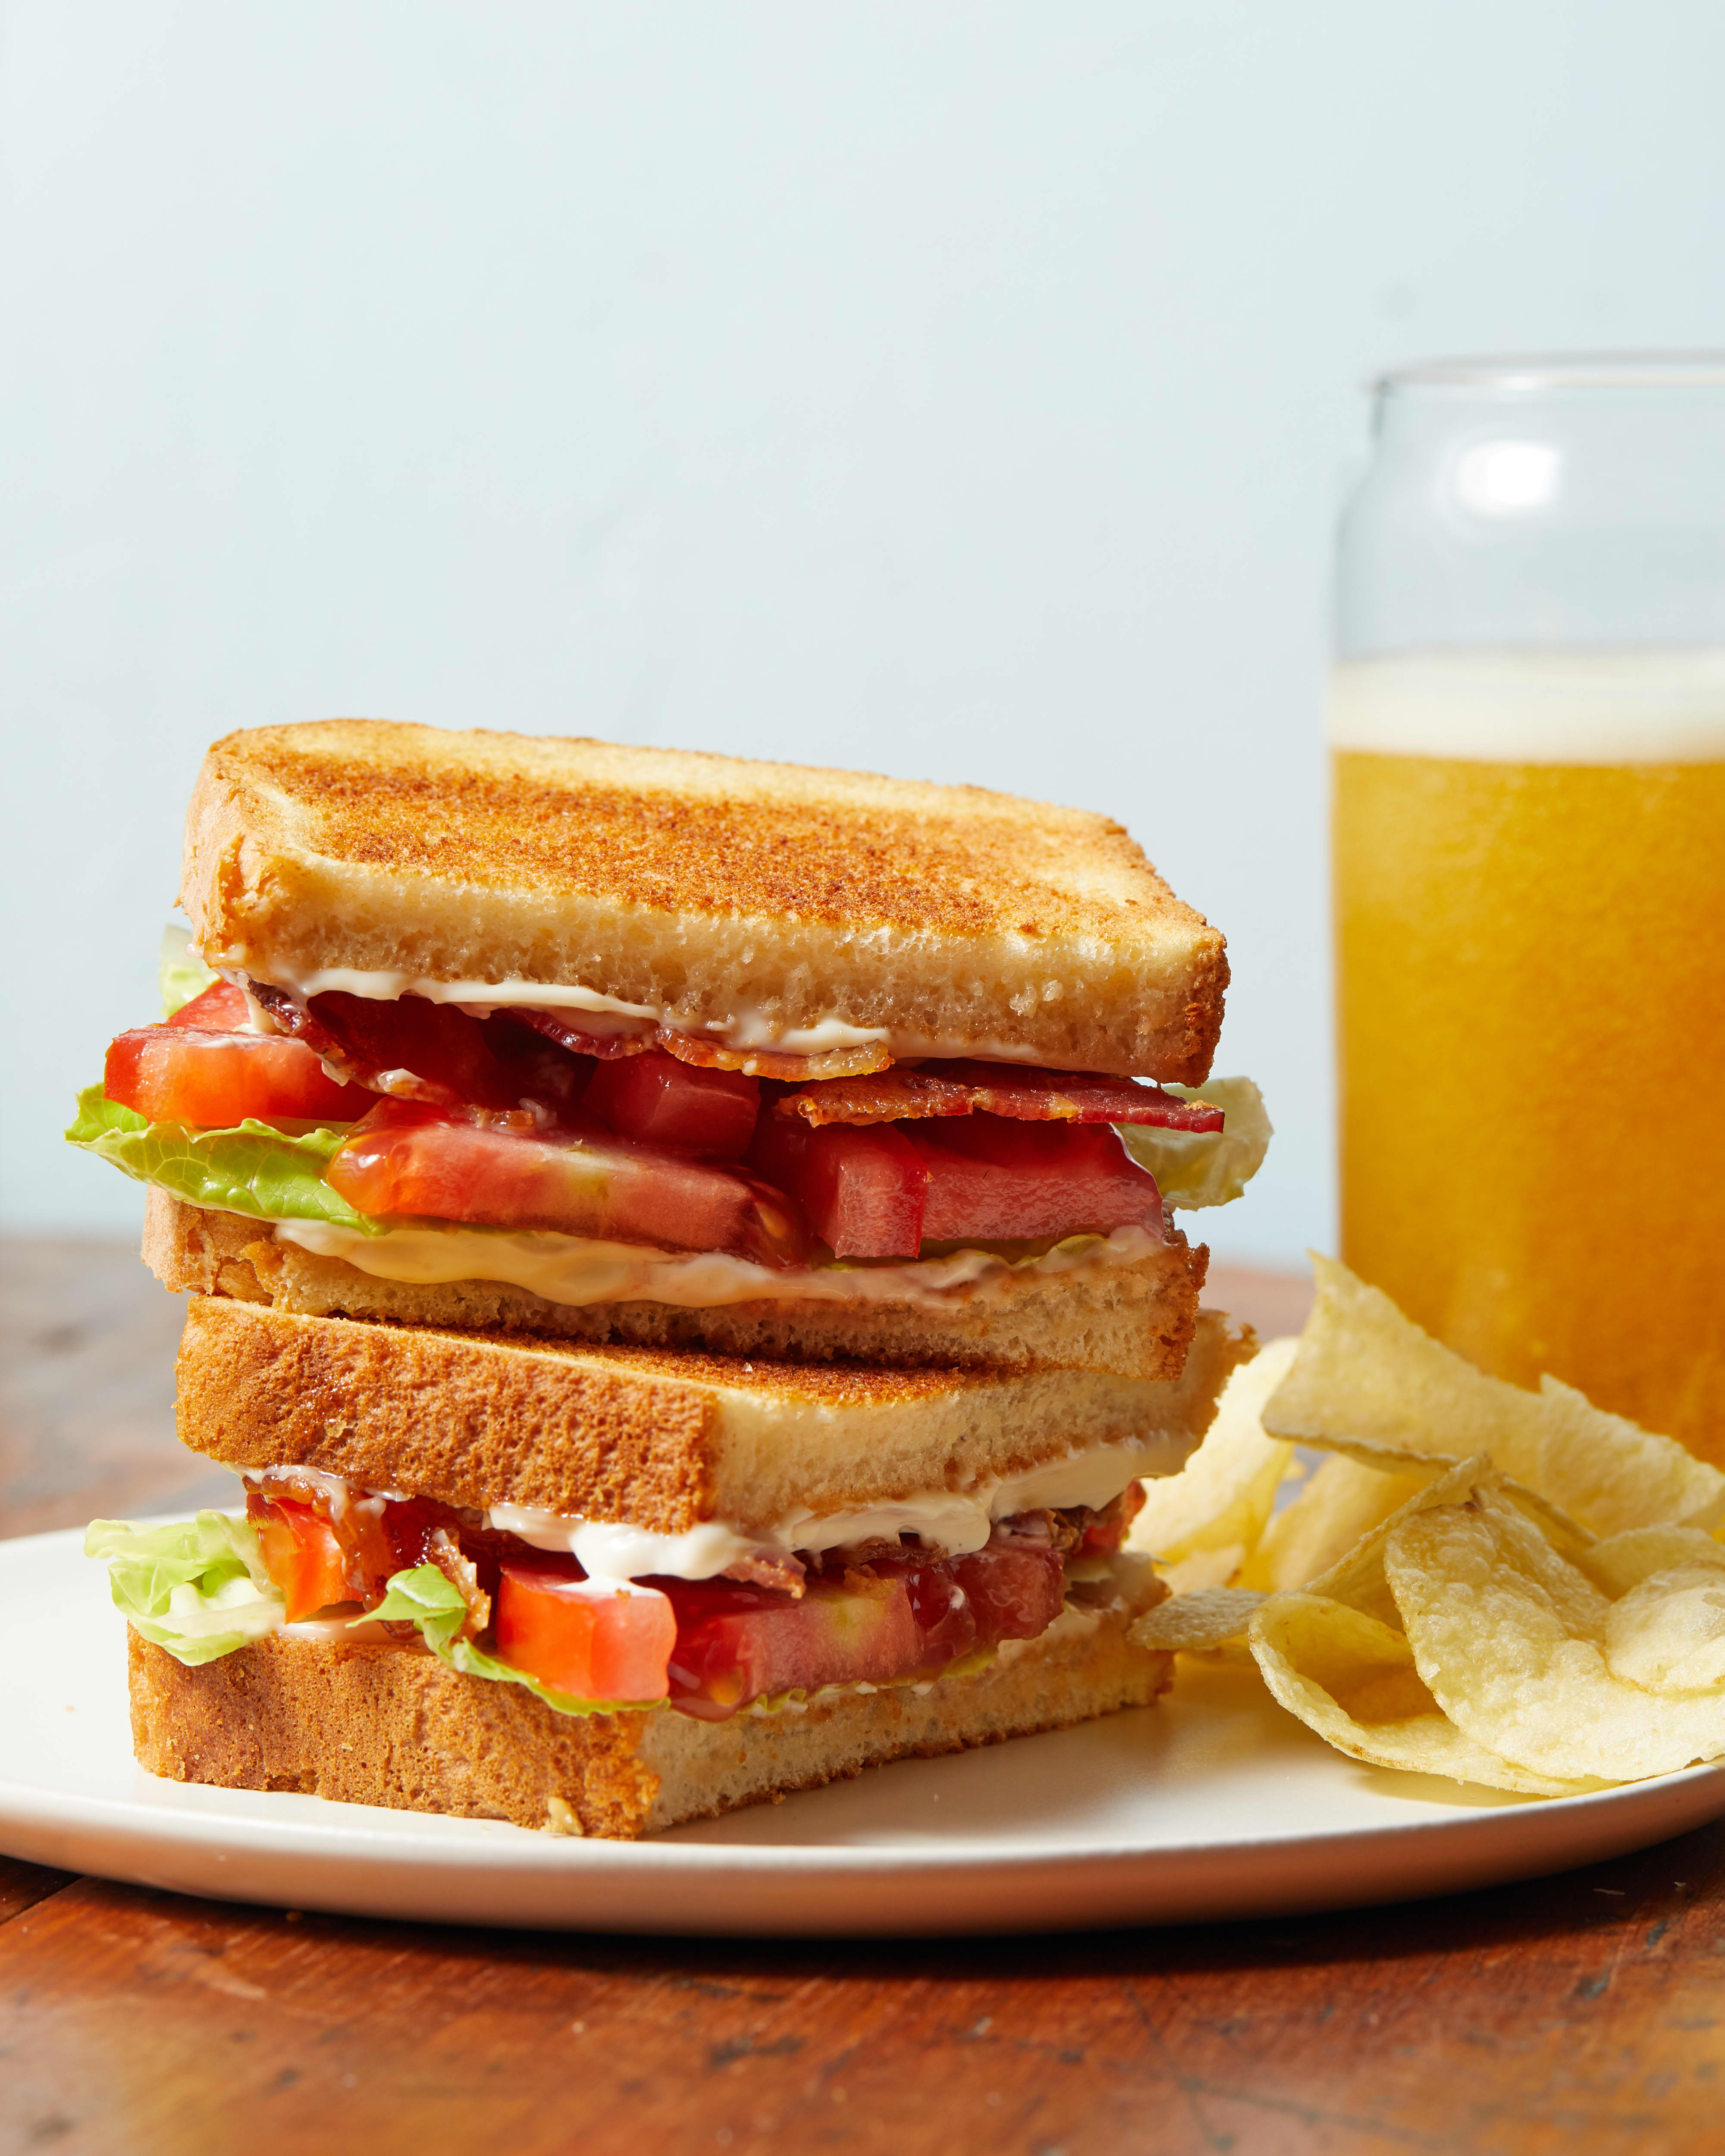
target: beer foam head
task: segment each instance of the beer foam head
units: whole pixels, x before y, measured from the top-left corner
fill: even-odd
[[[1335,748],[1488,762],[1591,764],[1725,762],[1725,649],[1571,648],[1547,650],[1430,650],[1343,661],[1332,673],[1327,707],[1327,739]]]

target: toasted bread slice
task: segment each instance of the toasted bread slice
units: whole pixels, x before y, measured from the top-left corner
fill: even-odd
[[[1157,1381],[1178,1376],[1191,1341],[1209,1252],[1178,1236],[1132,1264],[1094,1262],[1058,1272],[1004,1268],[985,1280],[914,1300],[829,1301],[787,1297],[694,1308],[644,1300],[573,1304],[553,1301],[506,1281],[404,1281],[375,1276],[342,1259],[316,1255],[273,1237],[268,1224],[244,1215],[193,1208],[154,1186],[147,1193],[143,1259],[168,1289],[218,1293],[292,1312],[475,1330],[514,1327],[560,1339],[706,1350],[721,1354],[802,1362],[848,1358],[897,1367],[1071,1368]]]
[[[189,809],[181,897],[207,961],[290,988],[342,986],[383,993],[455,983],[590,991],[654,1015],[673,1030],[797,1054],[871,1037],[893,1055],[983,1055],[1060,1067],[1198,1083],[1209,1071],[1228,977],[1222,937],[1171,892],[1122,826],[1103,816],[982,791],[697,753],[362,721],[333,721],[236,732],[209,750]]]
[[[1093,1445],[1129,1449],[1137,1461],[1119,1477],[1175,1471],[1208,1428],[1222,1383],[1250,1346],[1223,1318],[1204,1312],[1180,1379],[1158,1384],[1082,1372],[889,1371],[864,1366],[778,1364],[611,1347],[581,1348],[523,1335],[475,1335],[296,1315],[218,1296],[191,1296],[177,1365],[179,1435],[191,1449],[237,1468],[310,1466],[366,1489],[401,1491],[459,1507],[511,1505],[678,1534],[713,1518],[766,1537],[787,1515],[828,1515],[1019,1476]]]
[[[1164,1592],[1144,1565],[1142,1587],[1116,1611],[1067,1610],[1039,1640],[1012,1644],[982,1668],[915,1686],[821,1693],[800,1710],[706,1722],[670,1709],[567,1717],[515,1686],[462,1676],[424,1650],[279,1635],[190,1669],[128,1632],[134,1751],[147,1772],[182,1781],[316,1794],[333,1800],[509,1820],[522,1826],[624,1840],[856,1774],[867,1765],[999,1742],[1153,1702],[1171,1681],[1173,1656],[1134,1646],[1127,1635],[1132,1619]]]

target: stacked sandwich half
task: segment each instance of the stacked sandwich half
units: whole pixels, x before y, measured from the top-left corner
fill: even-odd
[[[1268,1135],[1250,1086],[1206,1083],[1227,978],[1221,942],[1108,820],[981,792],[589,742],[336,721],[236,734],[210,750],[189,813],[182,898],[192,929],[164,966],[165,1019],[119,1035],[69,1136],[150,1184],[145,1256],[167,1287],[193,1291],[178,1369],[182,1440],[244,1476],[246,1509],[165,1528],[92,1527],[129,1618],[136,1748],[155,1773],[629,1836],[896,1758],[1050,1727],[1154,1698],[1168,1664],[1130,1636],[1162,1586],[1122,1543],[1145,1477],[1174,1471],[1202,1434],[1241,1342],[1197,1302],[1205,1266],[1169,1213],[1235,1195]]]

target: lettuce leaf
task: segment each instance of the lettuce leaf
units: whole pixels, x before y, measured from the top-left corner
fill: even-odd
[[[109,1099],[99,1084],[79,1094],[77,1116],[64,1135],[69,1142],[100,1156],[137,1179],[158,1185],[192,1204],[234,1212],[262,1219],[302,1219],[322,1221],[375,1236],[385,1232],[383,1224],[356,1210],[322,1179],[322,1169],[347,1136],[351,1126],[275,1126],[248,1118],[234,1127],[202,1130],[173,1123],[156,1123]]]
[[[1183,1132],[1139,1125],[1114,1126],[1134,1161],[1154,1175],[1167,1205],[1183,1209],[1198,1209],[1224,1204],[1239,1197],[1262,1163],[1273,1132],[1259,1087],[1249,1078],[1214,1079],[1196,1088],[1172,1085],[1165,1089],[1187,1099],[1204,1101],[1224,1110],[1225,1128],[1218,1133]]]
[[[558,1713],[578,1716],[649,1708],[664,1702],[598,1702],[581,1700],[555,1689],[475,1647],[471,1641],[457,1637],[467,1614],[466,1599],[436,1564],[426,1563],[391,1577],[384,1601],[352,1622],[391,1621],[413,1623],[429,1647],[449,1665],[467,1676],[520,1684]]]
[[[191,953],[191,932],[186,927],[170,923],[163,930],[158,960],[158,986],[164,1019],[215,983],[218,976]]]
[[[107,1519],[92,1522],[85,1534],[85,1555],[109,1561],[112,1599],[141,1635],[190,1666],[220,1658],[280,1628],[285,1619],[285,1599],[264,1569],[254,1531],[244,1519],[203,1510],[193,1520],[149,1529]],[[458,1637],[468,1610],[464,1595],[438,1567],[428,1563],[393,1575],[382,1603],[347,1621],[355,1626],[378,1620],[413,1624],[437,1656],[465,1676],[521,1685],[559,1713],[579,1716],[652,1707],[664,1702],[586,1702],[557,1691]]]
[[[193,1521],[144,1529],[121,1522],[97,1520],[86,1530],[85,1556],[108,1560],[113,1601],[141,1634],[188,1666],[217,1659],[277,1629],[285,1619],[285,1600],[264,1568],[254,1532],[246,1521],[203,1510]]]

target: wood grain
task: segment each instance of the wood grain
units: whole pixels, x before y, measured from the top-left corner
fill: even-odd
[[[679,2148],[1091,2156],[1138,2149],[1164,2156],[1363,2156],[1405,2149],[1482,2156],[1696,2156],[1725,2146],[1718,2077],[1725,2062],[1725,1829],[1712,1828],[1640,1857],[1506,1892],[1300,1922],[973,1943],[756,1944],[611,1941],[435,1930],[228,1908],[85,1881],[42,1902],[0,1931],[0,2043],[10,2071],[0,2150],[124,2147],[143,2156],[408,2150],[508,2149],[514,2156]]]
[[[0,1856],[0,1925],[71,1883],[75,1875]]]
[[[92,1240],[0,1237],[0,1537],[85,1524],[95,1514],[125,1517],[227,1501],[235,1486],[234,1477],[188,1455],[173,1435],[173,1361],[183,1313],[182,1299],[166,1294],[144,1269],[133,1245]]]

